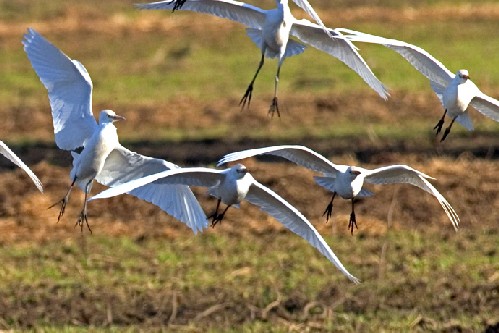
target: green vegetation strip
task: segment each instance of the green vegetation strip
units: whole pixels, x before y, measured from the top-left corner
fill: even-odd
[[[212,332],[283,332],[293,325],[304,328],[318,325],[321,329],[354,332],[360,328],[368,332],[421,331],[437,331],[454,324],[466,330],[479,331],[497,315],[499,290],[489,281],[497,274],[496,231],[484,229],[482,233],[454,233],[447,235],[406,230],[390,231],[384,236],[363,235],[326,237],[328,242],[349,269],[364,281],[358,286],[352,284],[310,246],[287,232],[256,235],[228,235],[215,231],[196,236],[144,239],[116,237],[86,236],[85,244],[77,237],[61,242],[25,245],[4,244],[0,251],[0,308],[1,326],[20,328],[33,325],[52,331],[61,326],[67,332],[78,332],[77,328],[66,326],[78,323],[94,327],[120,325],[177,325],[178,330],[188,331],[202,328]]]

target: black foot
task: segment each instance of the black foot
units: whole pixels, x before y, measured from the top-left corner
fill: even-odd
[[[58,223],[64,214],[66,206],[68,202],[68,198],[66,197],[65,197],[64,198],[56,202],[52,205],[48,207],[48,209],[52,208],[59,204],[61,204],[61,208],[58,217]]]
[[[280,114],[278,106],[278,101],[277,97],[274,97],[273,99],[268,113],[273,117],[275,112],[277,112],[277,116],[280,117]]]
[[[355,229],[358,229],[356,221],[356,217],[354,212],[352,212],[350,216],[350,220],[348,225],[348,229],[350,229],[352,236],[353,234],[353,229],[355,225]]]
[[[441,131],[444,123],[444,119],[440,119],[438,123],[437,123],[433,129],[434,129],[438,130],[436,131],[436,135],[438,135]]]
[[[240,101],[239,105],[241,106],[241,110],[243,110],[247,104],[247,109],[249,109],[250,104],[252,95],[253,87],[253,83],[250,83],[250,84],[246,90],[245,94],[243,96]]]
[[[212,218],[211,227],[213,228],[220,222],[223,220],[224,216],[224,214],[219,214],[216,212],[206,218],[208,219]]]
[[[447,128],[446,128],[442,137],[440,141],[441,142],[443,142],[446,138],[450,132],[450,127],[449,127]]]
[[[331,201],[326,208],[322,216],[326,216],[326,222],[328,222],[330,217],[331,217],[333,208],[333,205]]]
[[[181,8],[184,4],[187,1],[185,0],[171,0],[175,2],[172,12],[177,11],[175,10],[181,9]]]
[[[87,213],[84,211],[82,211],[75,225],[75,228],[78,224],[81,228],[81,232],[83,232],[83,224],[85,223],[87,227],[91,234],[92,234],[92,231],[90,227],[88,222]]]

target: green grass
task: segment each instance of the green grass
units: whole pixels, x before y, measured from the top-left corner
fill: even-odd
[[[484,320],[494,317],[493,303],[473,304],[482,297],[494,297],[481,288],[483,281],[494,274],[494,256],[486,255],[495,245],[497,235],[485,232],[470,240],[471,234],[464,232],[451,235],[445,242],[439,233],[424,234],[419,231],[390,231],[386,237],[332,237],[326,235],[326,239],[349,269],[364,281],[356,287],[346,279],[314,249],[288,232],[275,234],[271,237],[248,234],[244,237],[236,237],[214,231],[197,236],[178,237],[174,240],[158,238],[137,242],[127,237],[111,238],[99,236],[87,236],[83,246],[78,236],[61,243],[48,243],[25,245],[7,244],[0,249],[0,287],[4,300],[4,321],[16,327],[14,304],[24,304],[36,313],[40,302],[50,299],[54,306],[81,291],[87,295],[102,295],[92,301],[81,299],[84,306],[91,308],[94,316],[101,316],[108,301],[115,299],[114,311],[124,311],[120,302],[144,293],[149,294],[152,300],[175,291],[179,296],[179,303],[186,309],[195,307],[196,301],[203,309],[226,301],[229,314],[238,305],[250,304],[257,309],[263,309],[276,300],[285,304],[298,297],[298,310],[290,310],[290,321],[305,328],[315,322],[325,328],[330,327],[339,331],[353,332],[357,326],[372,332],[410,330],[412,322],[421,317],[433,324],[437,330],[450,322],[475,331],[482,327]],[[261,319],[227,326],[219,323],[211,329],[226,332],[244,331],[251,332],[286,331],[286,324],[275,322],[271,324]],[[53,318],[54,314],[47,308],[48,313],[41,315],[33,323],[53,329],[69,320],[68,315]],[[207,294],[216,289],[223,299],[198,299],[196,295]],[[385,260],[380,262],[381,247],[385,241],[388,245]],[[447,301],[452,296],[457,304],[439,308],[438,304]],[[303,306],[314,301],[319,303],[303,314]],[[324,318],[325,309],[335,310]],[[179,323],[189,314],[179,314]],[[380,269],[385,272],[381,279],[377,276]],[[202,320],[190,328],[200,328]],[[334,295],[326,296],[329,290],[334,290]],[[67,327],[70,333],[79,330]],[[460,308],[459,303],[470,305]],[[270,317],[277,315],[269,310]],[[474,287],[476,295],[470,292]]]

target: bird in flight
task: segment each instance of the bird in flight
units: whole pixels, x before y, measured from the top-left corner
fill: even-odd
[[[257,206],[263,211],[275,218],[287,228],[307,241],[329,260],[354,283],[359,283],[358,279],[349,273],[319,233],[305,217],[294,207],[276,193],[253,178],[244,165],[238,164],[224,170],[220,170],[202,167],[182,168],[149,175],[141,179],[137,179],[104,191],[94,196],[89,200],[107,198],[122,194],[149,184],[180,184],[192,186],[201,186],[209,188],[209,194],[217,198],[217,206],[211,217],[213,226],[224,219],[228,209],[233,206],[238,207],[241,201],[246,200]],[[228,205],[220,214],[219,210],[221,202]],[[156,193],[159,197],[162,193]]]
[[[451,120],[449,125],[445,130],[440,141],[444,141],[449,134],[452,126],[456,121],[469,131],[473,131],[473,125],[468,113],[468,106],[470,105],[485,116],[499,123],[499,101],[483,93],[471,80],[468,70],[464,69],[460,69],[454,74],[449,70],[438,60],[422,48],[405,42],[393,39],[389,39],[344,28],[339,28],[338,30],[345,34],[345,37],[353,42],[364,42],[382,45],[397,52],[417,70],[429,80],[432,88],[440,100],[445,110],[443,115],[434,128],[438,136],[441,131],[447,115]]]
[[[25,51],[36,73],[47,90],[52,112],[55,140],[59,149],[70,151],[73,157],[73,167],[70,174],[71,184],[64,197],[53,205],[61,204],[58,220],[62,218],[73,186],[77,184],[85,193],[85,200],[76,224],[82,228],[85,223],[90,230],[87,215],[87,197],[91,190],[93,180],[107,186],[115,186],[133,179],[142,177],[146,174],[177,168],[173,163],[149,157],[130,151],[119,143],[117,130],[113,123],[124,118],[111,110],[101,110],[98,125],[93,115],[91,103],[92,95],[92,81],[85,67],[78,61],[70,58],[33,29],[28,29],[23,41]],[[186,186],[169,185],[161,186],[163,195],[160,201],[152,194],[158,186],[153,185],[130,192],[130,194],[159,206],[171,215],[189,226],[195,233],[207,227],[206,216],[190,189]]]
[[[263,154],[269,154],[278,156],[317,172],[321,172],[323,175],[314,177],[317,184],[332,192],[332,197],[324,212],[327,220],[332,216],[333,202],[336,195],[351,201],[351,212],[348,227],[352,234],[357,225],[357,221],[354,209],[355,198],[371,196],[372,192],[364,188],[364,183],[381,184],[406,183],[420,188],[436,198],[444,210],[456,230],[459,223],[459,217],[452,207],[428,180],[433,178],[406,165],[390,165],[371,170],[356,166],[338,165],[333,163],[323,156],[307,147],[294,145],[283,145],[281,146],[273,146],[256,149],[251,149],[227,154],[218,162],[218,166],[231,162]]]
[[[247,34],[250,38],[261,50],[261,57],[257,69],[240,102],[242,108],[250,106],[255,81],[264,63],[265,57],[278,58],[278,63],[274,83],[274,95],[269,110],[269,115],[280,114],[277,93],[281,67],[284,61],[288,57],[300,54],[305,51],[305,45],[289,38],[295,36],[304,43],[337,58],[353,70],[374,90],[384,99],[388,99],[388,91],[378,79],[358,52],[356,47],[348,40],[344,39],[335,29],[326,28],[322,23],[318,15],[312,16],[321,23],[316,24],[304,19],[298,20],[291,13],[287,0],[276,0],[277,7],[268,11],[242,2],[231,0],[185,0],[178,9],[180,3],[172,1],[163,1],[136,5],[142,9],[173,9],[176,5],[178,10],[187,10],[209,14],[239,22],[247,27]],[[297,0],[308,13],[315,13],[311,7],[305,5],[303,1]]]

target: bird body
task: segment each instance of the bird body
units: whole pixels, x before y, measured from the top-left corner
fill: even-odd
[[[261,47],[263,52],[267,47],[273,53],[279,56],[279,58],[284,58],[284,55],[289,38],[292,24],[291,19],[291,13],[286,0],[279,1],[276,1],[277,5],[276,9],[269,10],[265,16],[265,20],[263,25],[262,32],[264,43]]]
[[[55,142],[60,149],[71,151],[73,158],[73,167],[70,173],[72,184],[61,201],[61,208],[58,219],[62,218],[72,188],[75,183],[85,192],[84,204],[77,223],[83,227],[83,221],[87,222],[87,197],[90,192],[94,179],[105,186],[115,186],[145,175],[178,168],[178,166],[166,161],[149,157],[130,151],[119,143],[117,132],[113,122],[124,118],[109,110],[101,111],[98,125],[92,113],[91,99],[93,86],[90,76],[84,66],[79,62],[70,58],[33,29],[29,29],[23,41],[25,51],[35,71],[48,91],[53,120]],[[152,185],[130,192],[130,194],[158,206],[172,216],[188,225],[195,233],[207,227],[206,216],[189,188],[181,185]],[[161,191],[161,197],[154,195],[155,190]]]
[[[407,165],[390,165],[371,170],[356,166],[337,165],[316,152],[304,146],[290,145],[282,146],[273,146],[236,152],[226,155],[218,162],[219,166],[223,164],[258,155],[263,154],[269,154],[279,156],[289,160],[297,164],[322,173],[323,175],[314,177],[317,184],[334,193],[333,197],[324,214],[328,219],[332,212],[332,202],[336,194],[352,201],[352,212],[349,227],[355,225],[354,198],[369,196],[373,193],[363,187],[364,183],[381,184],[406,183],[417,187],[434,196],[438,201],[449,218],[456,231],[459,223],[459,217],[452,207],[428,180],[433,178]]]
[[[107,158],[111,152],[119,146],[117,130],[112,122],[124,118],[116,115],[112,110],[105,110],[100,112],[99,123],[94,132],[85,144],[80,154],[75,154],[75,164],[70,174],[70,179],[76,179],[79,186],[83,190],[85,190],[86,185],[96,177],[100,173],[104,166]]]
[[[224,170],[218,170],[200,167],[188,168],[181,168],[150,175],[106,190],[89,199],[91,200],[107,198],[139,189],[150,184],[178,184],[209,187],[209,193],[218,199],[217,207],[213,216],[214,220],[221,221],[228,208],[239,203],[244,199],[257,206],[263,211],[272,216],[293,232],[306,240],[322,254],[353,282],[358,283],[358,279],[350,274],[314,227],[298,210],[273,191],[255,180],[248,172],[245,166],[238,164]],[[228,205],[222,213],[217,213],[221,201]],[[158,196],[162,193],[156,193]]]
[[[220,183],[210,188],[209,193],[227,205],[238,205],[241,201],[245,199],[251,185],[254,179],[250,174],[244,171],[245,169],[230,168],[221,172],[225,175],[220,182]]]

